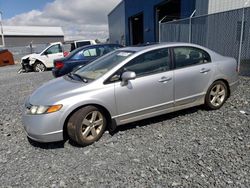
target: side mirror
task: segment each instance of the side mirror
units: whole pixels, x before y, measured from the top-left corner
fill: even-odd
[[[131,71],[127,71],[123,73],[121,77],[122,81],[122,86],[127,85],[129,80],[134,80],[136,77],[136,73]]]
[[[46,50],[43,54],[47,56],[48,54],[48,52]]]

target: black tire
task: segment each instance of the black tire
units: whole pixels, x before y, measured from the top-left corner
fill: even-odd
[[[228,88],[226,84],[222,81],[215,81],[209,88],[206,94],[205,99],[205,107],[210,110],[216,110],[222,107],[223,103],[224,104],[228,97]]]
[[[33,70],[36,72],[42,72],[46,71],[47,68],[46,67],[42,62],[38,61],[36,61],[33,66]]]
[[[80,109],[73,113],[73,114],[69,119],[67,126],[67,131],[70,138],[71,139],[80,145],[85,146],[89,145],[100,139],[104,132],[106,128],[107,122],[103,112],[99,109],[94,106],[87,106]]]

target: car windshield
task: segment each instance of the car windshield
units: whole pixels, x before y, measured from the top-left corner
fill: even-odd
[[[126,59],[134,53],[133,51],[122,51],[118,50],[110,53],[105,56],[102,57],[83,67],[76,71],[75,73],[79,75],[83,78],[90,80],[95,80],[102,76],[110,70],[121,62]]]
[[[51,45],[52,44],[47,43],[49,44],[43,45],[37,45],[33,46],[35,45],[32,46],[30,45],[26,47],[30,48],[32,48],[30,47],[34,48],[35,52],[34,50],[34,53],[38,54],[42,53],[45,49]]]

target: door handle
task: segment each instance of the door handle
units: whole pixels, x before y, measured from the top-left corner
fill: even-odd
[[[169,77],[163,77],[159,80],[158,81],[158,82],[165,83],[173,79]]]
[[[200,73],[206,73],[210,71],[211,69],[202,68],[200,71]]]

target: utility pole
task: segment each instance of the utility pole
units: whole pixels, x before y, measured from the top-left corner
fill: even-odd
[[[192,41],[192,19],[196,12],[196,11],[195,9],[189,18],[189,43],[193,42]]]
[[[164,17],[160,20],[158,24],[159,24],[159,42],[163,42],[161,40],[161,24],[163,20],[166,20],[164,19],[168,16],[166,16]]]
[[[0,12],[0,22],[1,30],[2,42],[2,46],[5,47],[4,33],[3,30],[2,18],[2,14],[3,14],[1,10]]]
[[[242,48],[243,42],[244,31],[245,19],[245,9],[247,6],[250,0],[247,0],[243,6],[242,11],[242,17],[241,28],[240,41],[239,52],[238,61],[238,65],[237,70],[240,71],[241,59]]]

